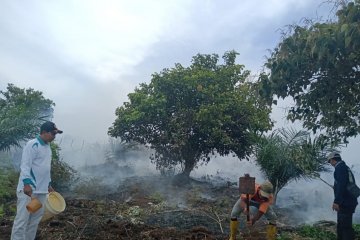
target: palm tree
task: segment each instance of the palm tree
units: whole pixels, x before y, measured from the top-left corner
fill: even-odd
[[[274,187],[274,202],[280,190],[287,185],[290,181],[297,180],[301,178],[315,178],[320,171],[328,171],[326,164],[327,164],[326,157],[327,153],[332,150],[327,142],[325,138],[316,137],[312,140],[309,132],[301,130],[299,132],[292,129],[279,129],[274,131],[268,136],[263,137],[256,146],[255,151],[256,162],[262,172],[273,185]]]
[[[53,108],[55,105],[52,100],[45,98],[42,92],[29,88],[30,89],[25,89],[19,88],[12,84],[8,84],[6,91],[0,91],[0,151],[8,150],[12,147],[21,145],[25,141],[34,137],[39,133],[39,127],[43,122],[52,118],[53,114]]]

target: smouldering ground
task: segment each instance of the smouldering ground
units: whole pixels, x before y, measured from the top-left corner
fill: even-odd
[[[66,196],[67,207],[65,212],[40,225],[37,240],[94,239],[184,239],[228,239],[229,226],[229,214],[235,201],[238,197],[238,189],[226,183],[215,186],[209,183],[205,183],[193,180],[187,185],[173,186],[169,178],[151,176],[153,177],[131,177],[119,182],[119,188],[109,193],[103,194],[100,186],[94,186],[88,190],[83,189],[81,198],[73,194]],[[265,222],[260,222],[250,229],[242,227],[242,233],[245,239],[265,239]],[[0,223],[1,239],[10,239],[11,223],[9,218],[4,217]],[[278,209],[279,214],[283,222],[290,222],[291,217],[287,216],[285,211]],[[290,232],[294,230],[290,225],[282,225],[280,229]],[[292,239],[301,239],[294,235]]]

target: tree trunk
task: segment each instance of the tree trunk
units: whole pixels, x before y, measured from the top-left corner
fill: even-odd
[[[174,176],[172,180],[172,184],[178,186],[188,184],[190,183],[190,174],[193,169],[195,165],[195,161],[194,158],[189,159],[185,159],[185,164],[183,172],[180,173]]]
[[[276,180],[276,182],[274,192],[273,205],[276,205],[277,196],[280,190],[278,184],[278,180]]]
[[[188,177],[189,177],[191,172],[193,169],[195,165],[194,159],[185,159],[185,167],[182,174],[183,174]]]

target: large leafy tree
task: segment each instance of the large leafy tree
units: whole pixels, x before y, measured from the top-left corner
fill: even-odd
[[[42,92],[31,89],[24,89],[17,87],[12,84],[8,84],[6,91],[0,91],[0,151],[7,150],[12,146],[19,146],[21,142],[29,139],[38,133],[39,124],[52,116],[54,103],[51,100],[44,98]]]
[[[348,137],[357,136],[360,132],[360,23],[360,0],[356,0],[344,5],[337,12],[337,20],[326,22],[309,22],[303,26],[292,26],[290,31],[283,35],[283,39],[273,51],[265,66],[271,71],[269,75],[263,74],[260,79],[263,89],[262,93],[267,96],[276,96],[282,98],[290,96],[294,99],[295,104],[289,111],[288,118],[292,120],[302,120],[305,128],[317,132],[325,133],[333,143],[346,142]]]
[[[142,84],[127,96],[130,100],[116,110],[116,119],[109,131],[110,136],[119,137],[125,141],[135,141],[148,145],[156,151],[152,158],[159,169],[169,167],[179,164],[183,166],[183,175],[187,177],[199,161],[209,162],[209,156],[216,151],[221,155],[235,153],[240,159],[249,155],[252,151],[252,147],[256,140],[256,135],[271,128],[271,122],[269,118],[270,107],[262,102],[255,85],[248,81],[249,71],[244,70],[244,66],[235,63],[237,53],[233,50],[224,54],[224,64],[218,64],[219,56],[215,54],[211,55],[205,55],[199,54],[193,57],[190,67],[186,67],[176,63],[174,68],[166,69],[159,73],[153,74],[150,84]]]
[[[292,129],[279,129],[274,131],[269,135],[262,138],[256,146],[255,156],[257,165],[258,165],[265,176],[274,186],[275,199],[280,190],[290,182],[302,178],[313,178],[317,177],[319,172],[327,170],[326,154],[332,150],[323,137],[316,137],[312,140],[309,132],[301,130],[299,132]]]

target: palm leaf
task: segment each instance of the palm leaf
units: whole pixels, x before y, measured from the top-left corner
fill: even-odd
[[[255,151],[256,161],[262,173],[271,181],[275,188],[275,197],[279,191],[290,182],[298,180],[302,178],[312,178],[319,172],[327,170],[326,165],[327,164],[325,156],[331,149],[324,140],[325,139],[316,137],[311,139],[310,133],[302,130],[298,131],[291,129],[286,129],[282,128],[274,131],[268,136],[263,137],[256,146]]]

